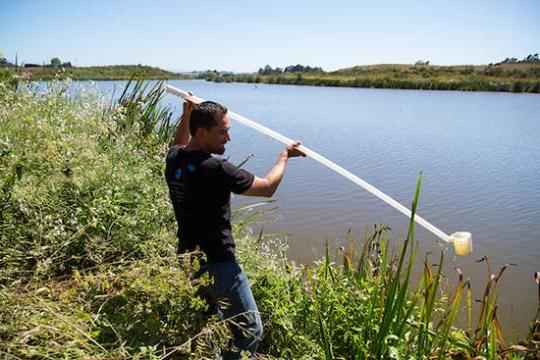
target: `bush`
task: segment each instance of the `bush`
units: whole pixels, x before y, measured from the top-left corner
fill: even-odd
[[[109,105],[94,95],[85,96],[72,100],[65,98],[65,87],[54,84],[42,94],[36,96],[26,88],[17,93],[5,88],[1,89],[3,102],[0,112],[0,122],[4,133],[0,147],[0,171],[2,182],[0,217],[0,265],[3,270],[0,276],[0,284],[21,278],[29,279],[34,276],[41,278],[69,273],[72,269],[90,267],[119,258],[135,259],[145,257],[150,253],[165,254],[174,246],[174,218],[170,211],[166,186],[162,183],[163,161],[167,147],[161,140],[157,130],[147,134],[144,126],[148,123],[129,120],[130,116],[140,116],[140,111],[128,110],[130,105]]]

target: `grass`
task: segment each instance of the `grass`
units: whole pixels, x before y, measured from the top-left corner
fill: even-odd
[[[3,130],[0,141],[1,204],[0,211],[0,352],[6,359],[128,359],[152,359],[215,358],[218,348],[227,344],[229,319],[204,318],[205,303],[196,295],[199,284],[190,279],[194,270],[185,258],[176,257],[176,226],[163,176],[164,159],[172,133],[169,111],[161,106],[162,88],[133,80],[117,102],[93,92],[67,98],[64,83],[54,83],[42,94],[23,86],[17,91],[0,83],[0,122]],[[327,245],[325,256],[307,267],[288,261],[284,242],[263,234],[252,234],[247,226],[268,208],[259,203],[235,211],[234,233],[238,244],[238,256],[249,277],[266,329],[259,349],[265,358],[302,359],[474,358],[538,358],[539,313],[524,344],[506,344],[497,315],[498,289],[504,268],[489,277],[482,300],[473,303],[469,283],[459,271],[452,292],[443,292],[440,286],[445,253],[438,254],[435,266],[426,254],[423,274],[417,283],[410,276],[418,251],[412,219],[407,237],[400,248],[383,226],[376,226],[358,243],[350,233],[349,244],[333,256]],[[459,313],[470,314],[473,307],[478,307],[480,317],[465,330],[453,324]],[[420,200],[420,178],[411,205],[414,214]],[[249,216],[238,216],[250,209]]]
[[[330,72],[316,73],[292,73],[273,75],[241,74],[212,75],[207,77],[208,80],[219,82],[237,82],[326,86],[374,88],[441,90],[484,91],[523,92],[540,93],[540,65],[530,64],[507,64],[492,66],[418,66],[397,64],[388,65],[359,66]]]

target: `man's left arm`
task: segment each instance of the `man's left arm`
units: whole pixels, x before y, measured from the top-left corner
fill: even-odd
[[[240,194],[252,197],[253,196],[272,197],[276,191],[284,175],[287,166],[287,162],[290,157],[297,157],[301,156],[305,158],[306,154],[299,150],[300,142],[296,141],[286,147],[279,155],[276,163],[267,175],[263,178],[254,177],[250,187]]]

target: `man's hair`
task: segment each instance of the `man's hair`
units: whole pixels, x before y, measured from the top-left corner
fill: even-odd
[[[191,113],[190,122],[190,133],[193,137],[196,133],[197,129],[201,127],[207,129],[205,130],[210,130],[210,128],[219,124],[219,120],[228,112],[227,108],[222,105],[215,102],[210,101],[206,101],[201,103],[194,106]]]

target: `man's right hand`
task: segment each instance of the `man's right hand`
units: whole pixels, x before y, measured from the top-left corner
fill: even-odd
[[[171,144],[172,145],[187,145],[190,141],[191,137],[189,127],[191,113],[194,103],[188,100],[184,100],[183,105],[183,113],[177,126],[176,133]],[[189,96],[193,96],[193,92],[188,92]]]
[[[194,105],[195,104],[191,101],[184,99],[183,106],[183,113],[186,114],[190,114],[192,109]],[[188,92],[189,96],[193,96],[193,94],[192,92]]]

